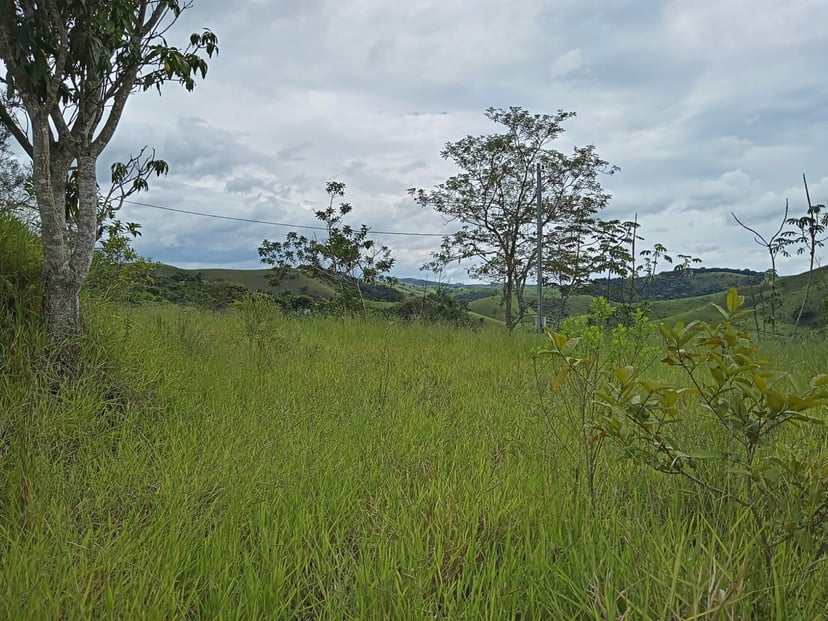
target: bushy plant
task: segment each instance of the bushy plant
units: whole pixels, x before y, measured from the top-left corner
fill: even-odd
[[[266,354],[268,344],[275,334],[275,322],[281,314],[280,308],[274,297],[263,292],[255,291],[250,291],[239,300],[233,303],[233,307],[238,311],[241,321],[241,330],[248,343],[251,352],[255,352],[262,355]]]
[[[549,427],[556,429],[562,422],[569,428],[567,433],[579,438],[581,451],[576,460],[580,465],[576,473],[576,479],[580,479],[581,467],[584,471],[587,491],[591,505],[595,507],[597,495],[595,484],[600,452],[603,446],[604,435],[596,432],[602,412],[600,405],[593,399],[593,391],[613,369],[620,365],[640,365],[645,367],[652,362],[655,351],[651,344],[654,329],[641,309],[630,312],[628,324],[619,323],[612,327],[611,323],[617,316],[616,308],[602,296],[591,301],[589,315],[569,317],[562,322],[560,334],[548,329],[549,342],[535,350],[538,355],[551,355],[562,361],[552,383],[553,390],[559,392],[566,386],[570,399],[563,398],[557,403],[556,414]],[[560,416],[561,411],[565,414],[562,420]]]
[[[625,455],[664,473],[682,476],[701,488],[747,510],[753,521],[755,540],[759,543],[769,579],[773,579],[773,556],[777,545],[792,541],[802,553],[808,568],[824,557],[828,544],[828,464],[819,450],[808,451],[785,444],[784,430],[826,423],[823,406],[828,405],[828,373],[815,376],[804,386],[788,373],[771,366],[738,323],[751,312],[742,310],[744,299],[734,288],[727,293],[726,308],[715,305],[723,319],[718,323],[693,322],[658,326],[664,340],[661,363],[678,371],[680,380],[644,377],[644,369],[633,364],[603,366],[595,371],[594,351],[584,350],[579,339],[550,331],[547,351],[565,364],[554,382],[559,387],[563,378],[573,377],[592,416],[593,440],[612,439]]]
[[[408,300],[397,305],[389,312],[393,315],[408,320],[420,320],[430,322],[443,322],[459,326],[468,326],[475,325],[468,312],[468,303],[456,300],[443,289],[440,289],[435,292],[431,292],[413,299]]]
[[[43,264],[42,253],[39,240],[27,225],[9,212],[0,212],[0,329],[0,333],[12,334],[11,325],[19,321],[39,315]]]
[[[110,301],[134,303],[151,300],[154,296],[148,291],[154,283],[154,274],[160,264],[140,256],[131,244],[131,239],[140,235],[140,226],[134,223],[124,223],[115,219],[104,230],[105,234],[93,256],[92,266],[85,284],[86,291]]]

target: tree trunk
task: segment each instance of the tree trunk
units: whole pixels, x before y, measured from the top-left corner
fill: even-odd
[[[76,227],[71,232],[66,212],[66,185],[70,166],[74,158],[65,151],[58,151],[51,135],[48,119],[38,114],[32,114],[33,144],[33,184],[41,221],[41,237],[44,257],[43,280],[43,312],[47,333],[52,344],[61,348],[81,331],[79,296],[81,287],[91,264],[97,220],[97,183],[95,171],[95,158],[87,154],[78,159],[79,200]]]
[[[59,346],[78,335],[81,329],[79,297],[81,283],[70,274],[54,273],[45,268],[43,286],[43,308],[47,331],[50,341],[55,345]]]
[[[512,290],[511,283],[508,283],[504,288],[504,293],[505,321],[507,330],[511,332],[514,326],[512,324],[513,319],[512,308]]]

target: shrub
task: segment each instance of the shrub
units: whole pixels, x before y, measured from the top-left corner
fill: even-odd
[[[549,331],[549,352],[565,364],[558,377],[573,377],[580,387],[580,395],[594,405],[597,415],[589,422],[597,439],[613,439],[623,454],[664,473],[682,476],[702,489],[747,510],[753,523],[755,539],[762,551],[768,578],[774,580],[773,556],[777,546],[790,541],[801,551],[808,572],[828,551],[828,464],[817,447],[811,452],[785,444],[784,430],[826,422],[821,408],[828,403],[828,374],[817,375],[804,387],[785,371],[772,368],[769,362],[761,358],[748,333],[737,324],[751,312],[741,310],[745,299],[733,288],[727,294],[726,309],[714,304],[723,317],[719,323],[692,322],[658,326],[664,340],[661,363],[678,371],[680,381],[644,377],[643,369],[631,364],[584,373],[596,364],[577,339]]]

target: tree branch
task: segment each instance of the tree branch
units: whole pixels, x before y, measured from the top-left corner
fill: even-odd
[[[7,127],[11,133],[30,158],[33,157],[33,146],[26,133],[18,125],[9,112],[4,102],[0,101],[0,123]]]

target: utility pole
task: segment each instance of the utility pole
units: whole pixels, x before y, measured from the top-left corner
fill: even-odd
[[[537,225],[537,304],[536,331],[541,334],[545,328],[545,318],[543,312],[543,296],[542,273],[542,236],[543,232],[542,217],[542,191],[541,164],[537,162],[536,172],[537,176],[536,185]]]

